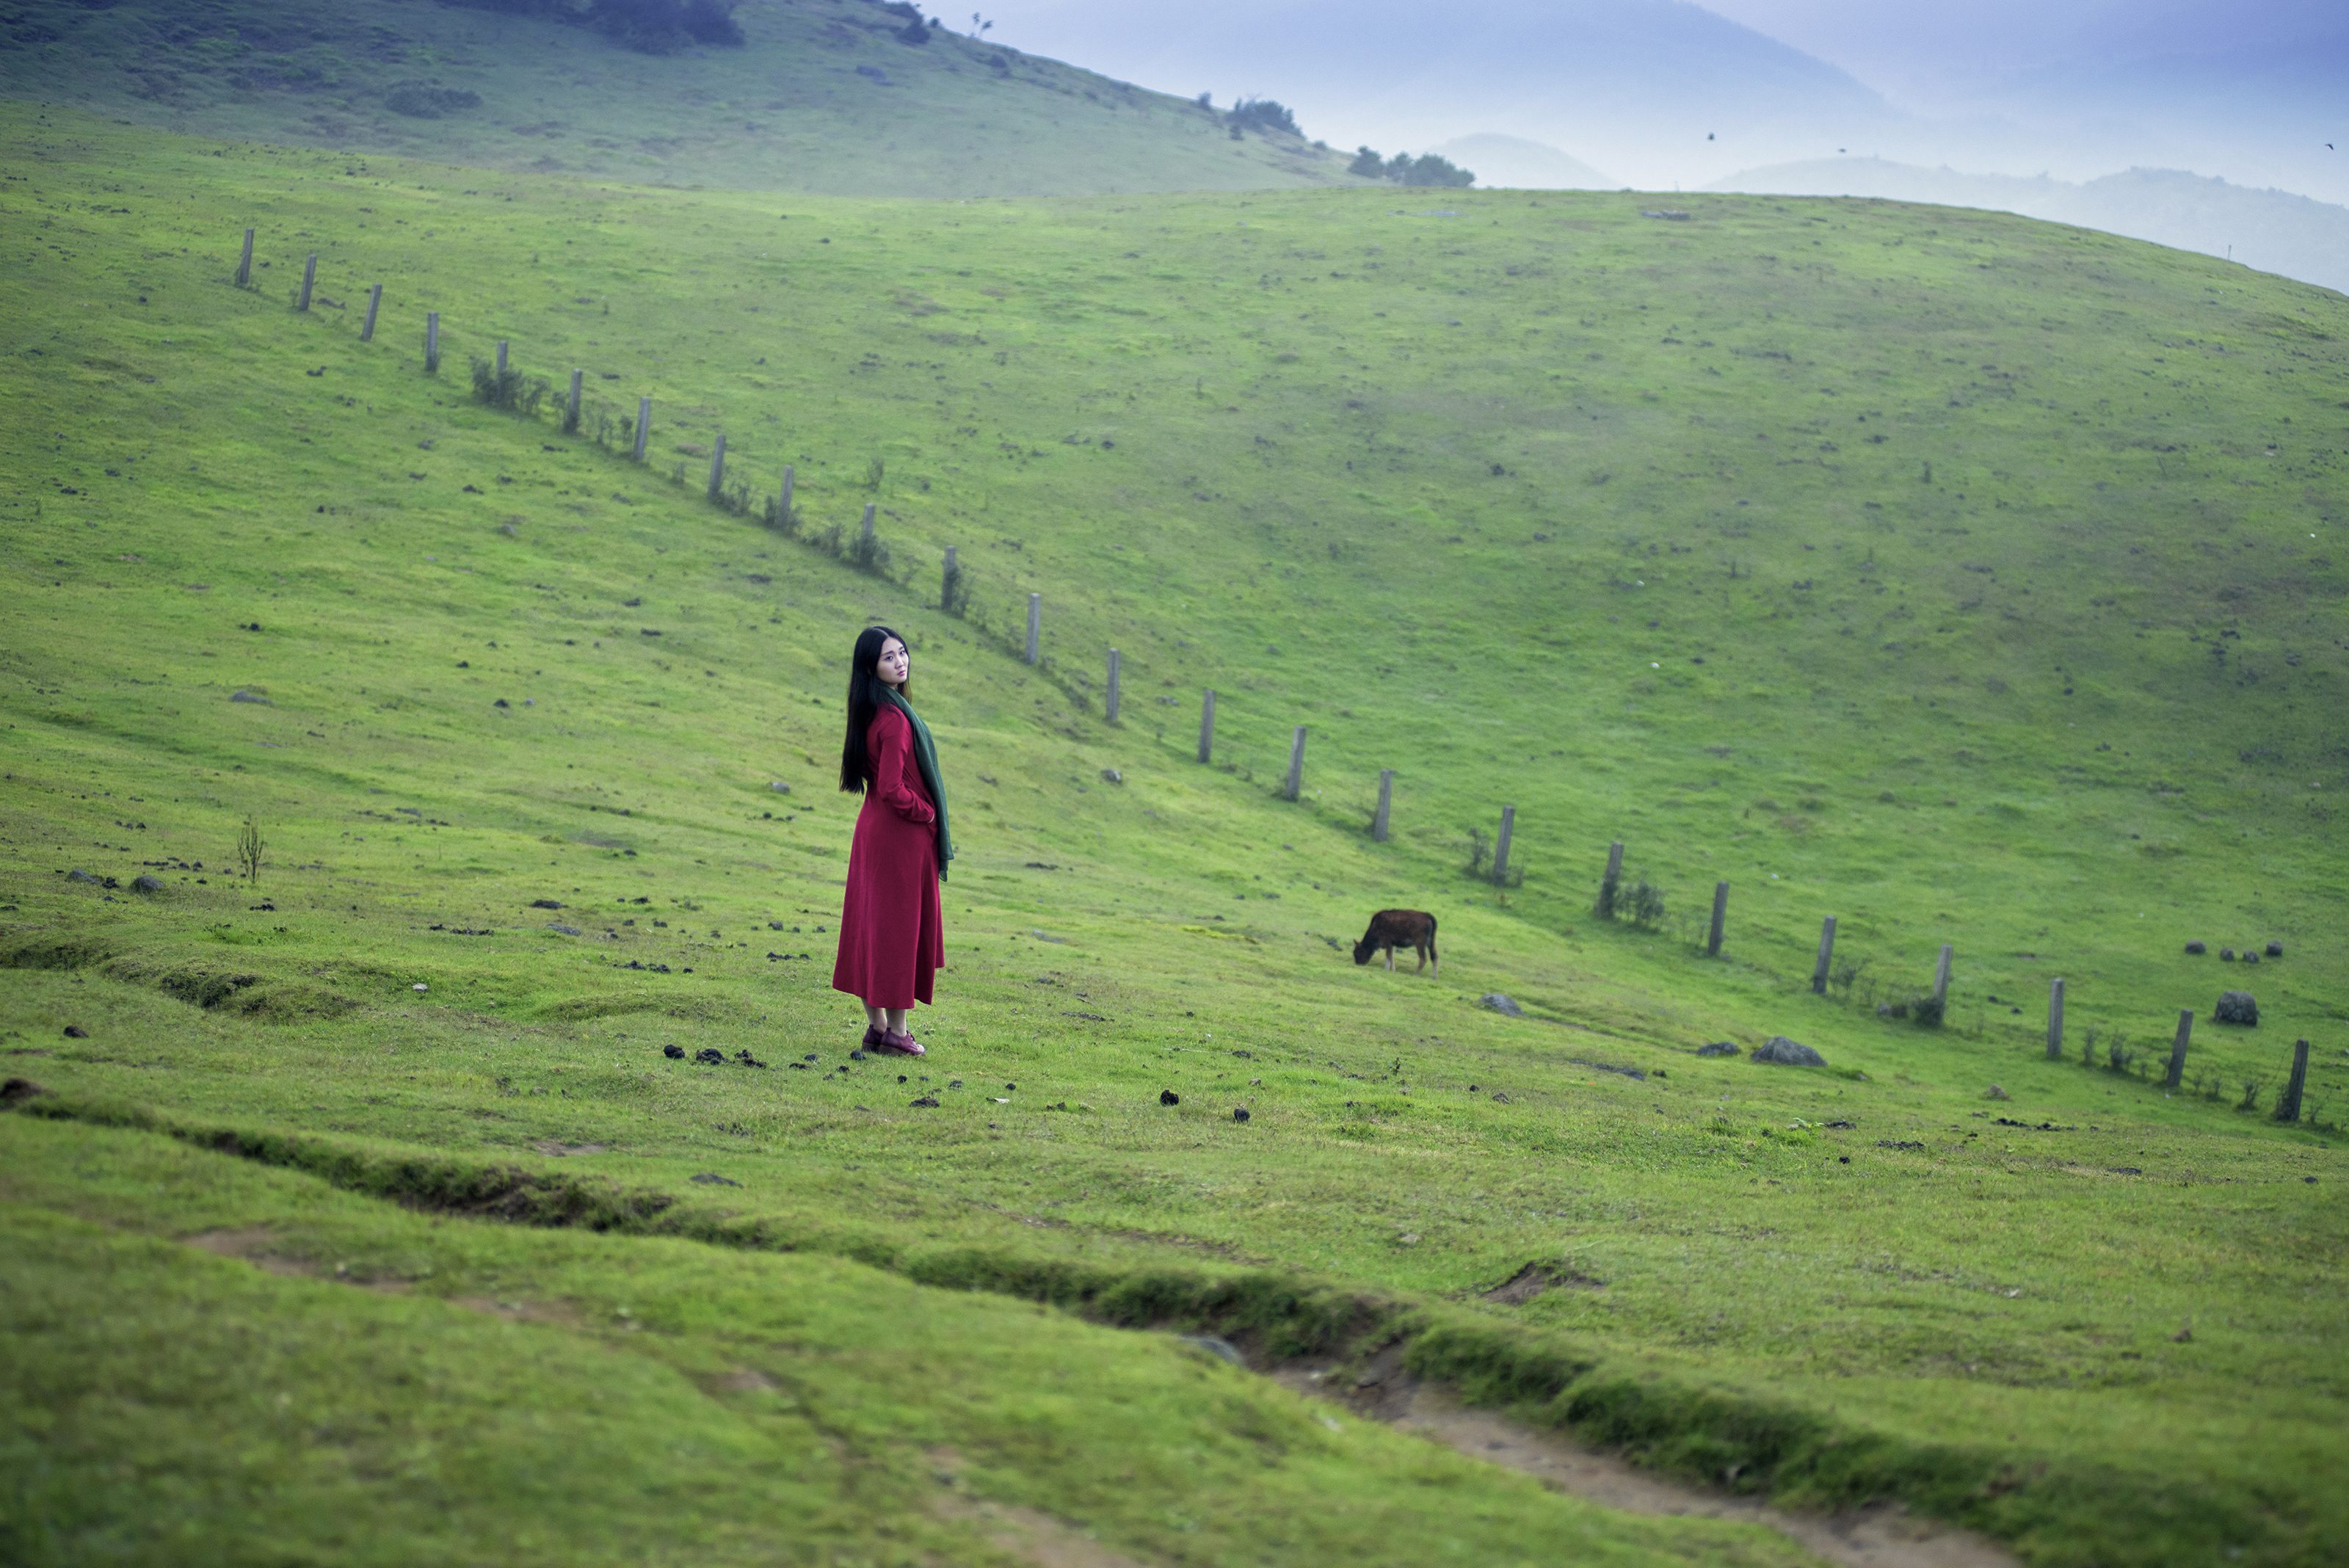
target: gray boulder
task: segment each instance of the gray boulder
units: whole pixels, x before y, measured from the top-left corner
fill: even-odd
[[[96,883],[100,879],[82,869],[75,868],[66,873],[66,880],[81,883]]]
[[[2280,940],[2271,940],[2266,944],[2265,950],[2267,956],[2271,958],[2281,958],[2283,954],[2283,947]]]
[[[2258,1006],[2251,993],[2240,991],[2229,991],[2221,994],[2214,1012],[2214,1020],[2219,1023],[2256,1026],[2258,1023]]]
[[[1495,992],[1487,994],[1479,999],[1481,1005],[1511,1017],[1523,1017],[1524,1013],[1520,1006],[1506,994]]]
[[[233,692],[229,700],[233,702],[248,703],[263,705],[274,705],[265,694],[250,689],[242,689]]]
[[[1824,1058],[1815,1051],[1781,1034],[1773,1038],[1753,1052],[1750,1060],[1758,1063],[1806,1066],[1821,1066],[1826,1064]]]
[[[143,874],[133,880],[130,886],[134,890],[143,893],[154,893],[165,891],[165,885],[161,879],[150,874]]]
[[[1739,1049],[1733,1043],[1723,1041],[1707,1044],[1700,1047],[1695,1054],[1702,1057],[1733,1056],[1739,1054]]]
[[[2185,952],[2191,955],[2200,955],[2206,953],[2208,950],[2205,942],[2199,940],[2194,940],[2188,942],[2185,946]]]

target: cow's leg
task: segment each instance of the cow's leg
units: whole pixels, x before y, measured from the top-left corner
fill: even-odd
[[[1386,970],[1391,972],[1395,969],[1394,951],[1392,945],[1388,945],[1384,950]]]
[[[1418,961],[1414,971],[1415,975],[1425,972],[1428,956],[1426,948],[1423,942],[1415,945],[1415,950]]]

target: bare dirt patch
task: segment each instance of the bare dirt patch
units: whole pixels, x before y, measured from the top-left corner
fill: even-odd
[[[330,1270],[312,1260],[285,1255],[276,1251],[283,1239],[268,1228],[252,1228],[207,1231],[185,1237],[182,1243],[217,1255],[244,1262],[278,1276],[321,1279],[352,1284],[383,1294],[403,1294],[410,1289],[410,1282],[396,1276],[374,1275],[354,1270],[347,1264],[338,1264]]]
[[[1365,1417],[1442,1440],[1464,1455],[1518,1470],[1558,1490],[1625,1511],[1659,1516],[1713,1518],[1766,1526],[1841,1568],[2022,1568],[2018,1559],[1988,1537],[1910,1515],[1896,1504],[1878,1504],[1831,1515],[1799,1514],[1775,1509],[1760,1501],[1702,1489],[1640,1469],[1616,1456],[1576,1444],[1565,1437],[1463,1405],[1448,1389],[1422,1384],[1401,1369],[1401,1345],[1381,1352],[1357,1373],[1323,1372],[1299,1366],[1273,1372],[1274,1380],[1304,1395],[1340,1402]]]
[[[1529,1263],[1506,1282],[1483,1293],[1483,1300],[1506,1304],[1520,1304],[1553,1289],[1570,1288],[1594,1290],[1603,1288],[1605,1282],[1586,1274],[1568,1264]]]
[[[1042,1568],[1149,1568],[1148,1564],[1094,1542],[1075,1526],[1038,1510],[982,1500],[955,1489],[964,1461],[952,1449],[931,1449],[926,1456],[947,1489],[936,1496],[932,1508],[944,1519],[977,1523],[999,1547]]]
[[[533,1141],[532,1147],[543,1154],[558,1158],[598,1154],[608,1151],[612,1145],[598,1143],[575,1143],[552,1138]]]

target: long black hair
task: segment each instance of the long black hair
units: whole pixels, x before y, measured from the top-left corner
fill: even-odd
[[[905,640],[890,628],[874,625],[861,632],[854,648],[848,681],[846,732],[843,748],[840,788],[843,792],[864,794],[874,769],[866,748],[866,733],[884,701],[883,693],[888,690],[877,674],[877,664],[887,641],[893,639],[902,643]],[[910,678],[899,691],[909,693]]]

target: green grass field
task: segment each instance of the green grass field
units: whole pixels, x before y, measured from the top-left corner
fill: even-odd
[[[0,32],[0,98],[38,100],[179,132],[537,173],[564,172],[648,183],[760,191],[946,198],[1366,184],[1345,172],[1347,158],[1295,136],[1253,130],[1234,140],[1225,113],[938,27],[920,47],[901,41],[904,19],[866,0],[747,0],[734,9],[746,45],[649,56],[626,50],[589,28],[435,0],[224,0],[195,6],[175,0],[118,0],[99,7],[62,0],[23,0]]]
[[[293,1361],[339,1335],[492,1358],[503,1326],[438,1297],[547,1302],[516,1386],[557,1426],[573,1358],[616,1355],[605,1273],[640,1271],[684,1318],[785,1268],[827,1326],[753,1364],[716,1327],[646,1325],[607,1438],[643,1461],[601,1495],[625,1552],[644,1497],[676,1497],[664,1433],[717,1398],[733,1467],[803,1439],[793,1417],[709,1392],[728,1364],[864,1410],[760,1518],[843,1519],[803,1536],[812,1559],[983,1550],[895,1460],[928,1444],[968,1454],[974,1495],[1050,1513],[1144,1561],[1553,1559],[1568,1531],[1624,1554],[1772,1561],[1768,1536],[1668,1532],[1464,1467],[1411,1490],[1419,1445],[1357,1427],[1259,1475],[1213,1440],[1180,1476],[1100,1409],[1022,1410],[1027,1324],[1203,1434],[1312,1411],[1118,1326],[1227,1332],[1260,1356],[1347,1364],[1400,1339],[1419,1371],[1672,1472],[1822,1508],[1889,1496],[2049,1563],[2323,1563],[2349,1522],[2327,1473],[2344,1409],[2336,1137],[2344,1052],[2342,612],[2343,300],[2199,257],[1997,215],[1855,202],[1691,198],[1687,222],[1644,219],[1640,197],[1333,191],[932,203],[673,192],[213,143],[21,105],[7,108],[7,596],[3,1050],[46,1093],[2,1123],[15,1251],[13,1445],[91,1398],[63,1366],[133,1367],[111,1397],[248,1435],[249,1471],[92,1417],[7,1504],[11,1541],[71,1562],[106,1543],[90,1495],[207,1542],[248,1539],[246,1477],[285,1476],[269,1538],[341,1561],[355,1506],[422,1531],[401,1494],[269,1459],[270,1410],[95,1306],[106,1271],[211,1323],[278,1324]],[[947,970],[919,1064],[847,1061],[861,1019],[825,982],[852,804],[829,787],[844,649],[874,618],[907,633],[957,808]],[[455,1526],[530,1558],[585,1551],[564,1484],[475,1481]],[[465,367],[502,338],[527,376],[588,376],[584,433],[475,401]],[[1398,903],[1440,915],[1441,980],[1348,961],[1368,911]],[[457,1462],[466,1371],[370,1416],[421,1464]],[[716,435],[753,497],[796,470],[792,531],[701,498]],[[1590,915],[1609,841],[1666,900],[1647,928]],[[286,1283],[161,1242],[227,1231],[320,1275]],[[1825,1054],[1824,1072],[1692,1054],[1785,1033]],[[1941,942],[1957,956],[1942,1028],[1877,1014],[1926,989]],[[1522,884],[1498,889],[1464,867],[1508,805]],[[1392,1509],[1300,1537],[1299,1487]],[[2316,1046],[2302,1123],[2268,1116],[2298,1036]],[[908,1386],[890,1359],[970,1345],[950,1387]],[[1827,914],[1855,975],[1813,997],[1811,950]],[[869,501],[889,558],[877,574],[839,558]],[[610,449],[639,394],[656,400],[648,463]],[[2199,1014],[2182,1092],[2158,1081],[2179,1009]],[[2067,981],[2066,1060],[2044,1059],[2044,995]],[[1396,769],[1393,840],[1365,834],[1380,768]],[[935,609],[946,546],[968,567],[968,613]],[[1193,760],[1201,689],[1219,693],[1216,764]],[[1733,885],[1723,957],[1702,956],[1713,881]],[[1302,799],[1277,798],[1294,725],[1309,729]],[[2209,1022],[2226,987],[2258,994],[2257,1030]],[[268,841],[256,884],[231,869],[248,813]],[[1019,661],[1028,593],[1044,596],[1043,665]],[[1123,651],[1123,713],[1102,717],[1102,659]],[[254,288],[229,285],[243,226],[259,229]],[[425,310],[442,312],[441,374],[420,369]],[[309,251],[326,304],[288,308]],[[1554,1288],[1487,1301],[1531,1263]]]

